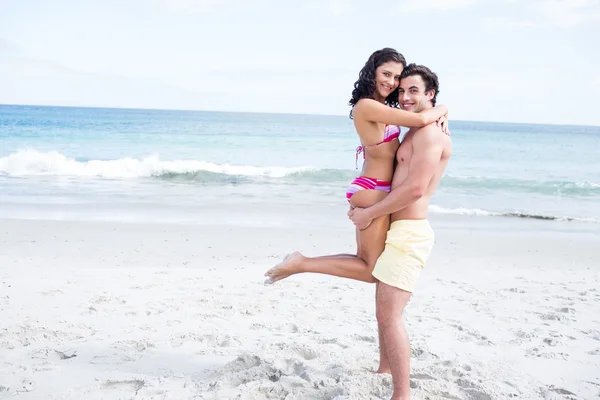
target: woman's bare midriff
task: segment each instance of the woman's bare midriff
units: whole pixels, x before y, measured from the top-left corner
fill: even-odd
[[[399,146],[396,140],[395,142],[383,143],[375,148],[366,149],[366,158],[360,175],[367,177],[381,180],[391,182],[393,174],[396,151]],[[382,200],[388,193],[380,190],[361,190],[352,195],[349,203],[354,207],[366,208]]]

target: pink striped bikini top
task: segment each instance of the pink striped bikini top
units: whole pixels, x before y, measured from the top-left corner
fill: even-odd
[[[358,146],[356,150],[356,168],[358,171],[358,157],[360,153],[363,153],[363,160],[366,156],[366,152],[364,151],[368,148],[380,145],[380,144],[390,142],[396,139],[400,136],[400,126],[390,125],[386,124],[384,132],[384,136],[383,140],[375,144],[370,145],[366,146]]]

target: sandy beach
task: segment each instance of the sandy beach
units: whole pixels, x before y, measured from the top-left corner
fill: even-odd
[[[0,398],[48,399],[388,399],[391,393],[391,376],[373,374],[378,357],[373,285],[320,275],[295,276],[269,287],[263,284],[263,273],[294,249],[312,255],[354,251],[354,235],[350,224],[313,227],[270,227],[23,220],[0,220]],[[597,311],[600,300],[600,231],[597,225],[487,217],[435,216],[436,247],[405,315],[411,341],[412,393],[414,399],[592,399],[600,397],[600,318]]]

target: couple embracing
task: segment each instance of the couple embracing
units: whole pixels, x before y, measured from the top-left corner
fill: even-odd
[[[410,345],[403,321],[403,311],[416,287],[419,276],[433,248],[434,233],[428,221],[428,204],[439,184],[451,155],[452,147],[447,126],[447,107],[435,104],[439,89],[438,77],[427,66],[407,64],[405,58],[394,49],[384,48],[373,53],[360,72],[352,93],[350,114],[361,142],[356,152],[356,160],[362,154],[364,161],[361,174],[349,184],[346,194],[350,207],[348,215],[356,226],[357,254],[341,254],[307,258],[298,252],[288,255],[283,262],[266,272],[267,283],[274,283],[297,273],[312,272],[353,279],[376,284],[376,313],[379,331],[380,362],[378,372],[392,374],[394,390],[392,400],[408,400],[410,396]],[[408,128],[400,143],[401,126]]]

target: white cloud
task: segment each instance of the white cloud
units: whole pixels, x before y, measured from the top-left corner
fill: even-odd
[[[152,0],[151,4],[153,4],[159,11],[174,14],[194,14],[203,13],[215,7],[221,3],[217,0]]]
[[[540,11],[547,21],[557,26],[566,28],[584,24],[586,23],[600,21],[600,8],[597,0],[550,0],[542,2],[535,3],[535,7]]]
[[[12,44],[12,43],[0,38],[0,56],[16,56],[20,54],[21,53],[20,49],[16,46]]]
[[[538,0],[530,3],[530,6],[537,15],[541,18],[543,23],[558,27],[567,28],[573,27],[589,23],[600,22],[600,0]]]
[[[600,0],[503,0],[507,10],[510,10],[512,15],[518,14],[518,17],[497,17],[495,16],[485,17],[480,21],[484,27],[494,29],[517,29],[547,26],[554,28],[572,28],[589,23],[600,22]]]
[[[329,3],[329,9],[331,13],[335,16],[338,16],[342,14],[347,11],[348,7],[348,2],[345,0],[330,0]]]
[[[520,19],[513,19],[498,17],[487,17],[482,19],[482,25],[486,28],[498,30],[499,29],[506,29],[513,30],[511,29],[530,28],[537,26],[534,22],[530,20]]]
[[[400,12],[429,11],[427,12],[436,11],[466,8],[472,6],[481,2],[481,0],[403,0],[397,8]]]

